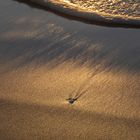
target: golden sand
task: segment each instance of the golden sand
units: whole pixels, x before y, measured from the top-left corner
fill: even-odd
[[[0,111],[0,140],[139,140],[140,136],[140,90],[139,86],[140,82],[139,63],[139,47],[140,41],[139,39],[140,33],[138,29],[109,28],[85,24],[60,17],[49,12],[35,9],[23,4],[16,3],[15,1],[5,0],[1,0],[0,5],[0,15],[3,20],[0,23]],[[68,99],[76,96],[80,97],[73,104],[69,104]]]

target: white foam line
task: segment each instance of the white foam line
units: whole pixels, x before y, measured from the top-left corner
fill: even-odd
[[[63,13],[80,18],[87,19],[85,20],[91,21],[95,21],[107,23],[119,24],[132,25],[136,26],[140,26],[140,17],[125,16],[117,15],[106,14],[97,12],[96,11],[94,12],[90,10],[84,9],[86,8],[81,8],[77,6],[74,4],[69,3],[67,0],[29,0],[31,1],[38,4],[42,5],[42,6],[50,8],[60,12]]]

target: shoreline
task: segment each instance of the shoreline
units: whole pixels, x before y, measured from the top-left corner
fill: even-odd
[[[40,5],[45,8],[46,7],[59,12],[63,14],[64,14],[80,19],[84,21],[87,20],[87,22],[91,23],[96,22],[94,23],[101,24],[110,25],[112,24],[114,26],[124,26],[129,27],[140,28],[140,18],[131,17],[123,17],[118,15],[114,15],[99,13],[87,11],[86,12],[81,8],[80,10],[79,6],[77,11],[77,6],[76,6],[72,4],[70,6],[65,2],[62,3],[62,2],[54,0],[50,0],[46,1],[42,0],[29,0],[32,2]],[[24,0],[23,1],[24,3]]]
[[[140,60],[139,50],[140,38],[140,29],[124,28],[110,28],[103,26],[99,26],[92,24],[86,24],[77,20],[71,20],[68,16],[64,17],[47,10],[42,10],[39,8],[31,7],[32,5],[21,3],[11,0],[0,0],[0,16],[2,21],[0,23],[1,30],[0,31],[0,119],[1,123],[0,128],[0,139],[5,140],[44,140],[48,139],[59,140],[86,140],[84,139],[93,140],[139,140],[140,134],[140,96],[139,92]],[[79,97],[75,103],[71,105],[66,99],[76,97]]]

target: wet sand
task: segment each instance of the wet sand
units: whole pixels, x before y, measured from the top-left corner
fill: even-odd
[[[29,5],[10,0],[1,0],[0,5],[0,93],[0,139],[5,140],[52,140],[61,140],[65,139],[70,140],[83,140],[87,139],[92,140],[139,140],[140,136],[140,62],[140,38],[140,29],[106,27],[83,23],[79,21],[73,20],[59,16],[46,10],[43,10],[31,7]],[[80,98],[72,105],[68,104],[66,99],[81,94]]]

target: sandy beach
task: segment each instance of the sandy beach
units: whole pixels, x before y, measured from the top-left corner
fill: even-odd
[[[1,0],[0,5],[0,91],[0,140],[88,140],[140,140],[140,50],[140,28],[109,27],[89,24],[66,17],[60,15],[43,9],[37,8],[27,4],[11,0]],[[67,99],[75,96],[79,96],[78,100],[72,105],[68,103]]]

